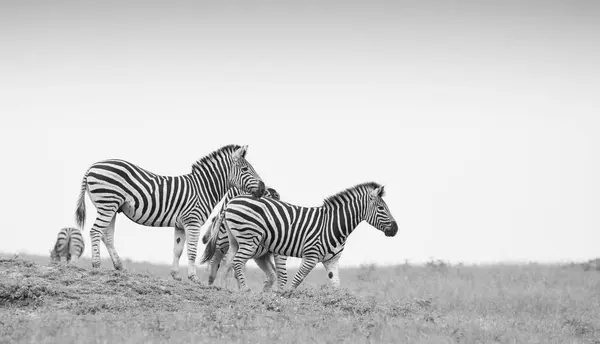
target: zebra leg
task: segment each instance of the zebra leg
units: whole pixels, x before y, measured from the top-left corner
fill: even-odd
[[[276,254],[274,254],[274,261],[277,273],[278,289],[281,291],[283,291],[287,282],[287,276],[286,261],[287,257]]]
[[[251,243],[238,243],[239,247],[233,258],[233,267],[238,284],[239,290],[244,291],[248,291],[250,290],[246,283],[245,270],[245,266],[248,260],[254,256],[256,252],[257,246]],[[230,244],[230,251],[232,248]]]
[[[230,273],[233,269],[233,260],[238,251],[239,247],[238,241],[230,230],[227,224],[227,221],[223,221],[223,226],[225,227],[228,240],[228,248],[227,253],[225,259],[226,260],[225,265],[225,270],[222,276],[222,285],[226,285],[225,283],[227,280]],[[237,275],[236,278],[237,281]],[[239,283],[238,286],[239,288]]]
[[[77,261],[77,257],[78,251],[74,246],[75,245],[71,245],[69,248],[69,253],[67,257],[67,263],[74,263]]]
[[[331,283],[335,288],[339,288],[340,286],[340,280],[338,270],[338,263],[340,256],[338,255],[330,260],[322,263],[326,270],[327,274],[328,277]]]
[[[228,279],[232,276],[233,268],[233,258],[236,252],[237,252],[237,248],[236,247],[236,251],[230,249],[224,257],[223,260],[225,261],[224,266],[224,271],[222,274],[222,282],[221,282],[223,286],[227,285],[227,283]]]
[[[318,257],[312,255],[303,257],[301,265],[294,278],[292,282],[291,288],[294,289],[298,287],[298,286],[310,272],[316,265],[318,261]]]
[[[212,258],[211,259],[206,266],[206,271],[209,275],[212,267],[213,262],[214,264],[214,257]]]
[[[71,242],[69,249],[69,255],[71,263],[76,263],[79,259],[79,258],[82,254],[82,247],[77,245],[72,241]],[[84,239],[82,238],[81,238],[82,240]]]
[[[233,269],[232,265],[233,261],[233,256],[232,254],[231,256],[229,252],[224,255],[224,256],[222,260],[222,264],[224,267],[224,272],[222,272],[221,277],[221,285],[225,286],[229,285],[228,284],[229,279],[233,277]]]
[[[197,283],[201,283],[196,273],[195,261],[197,253],[197,246],[200,232],[201,223],[194,222],[184,225],[184,226],[187,243],[188,267],[188,279],[193,282]]]
[[[183,228],[175,227],[174,230],[174,238],[173,259],[172,266],[170,274],[174,280],[181,281],[182,279],[179,272],[179,264],[180,258],[182,254],[186,238],[185,236],[185,232]]]
[[[210,263],[210,271],[208,281],[208,285],[212,285],[213,284],[215,279],[223,257],[223,253],[219,250],[216,250],[216,251]]]
[[[269,291],[275,282],[276,280],[276,276],[275,267],[273,263],[270,259],[272,255],[271,253],[267,253],[260,257],[255,257],[254,260],[261,270],[265,273],[267,278],[264,282],[263,292]]]
[[[122,263],[115,249],[114,244],[114,233],[116,218],[116,213],[109,224],[106,228],[102,237],[102,241],[103,241],[111,258],[113,265],[116,270],[122,270],[123,268]]]
[[[113,219],[116,215],[116,209],[110,208],[98,208],[97,206],[98,214],[95,222],[90,230],[90,234],[92,250],[92,268],[96,269],[100,268],[101,263],[100,252],[100,242],[104,235],[104,231],[111,223]]]

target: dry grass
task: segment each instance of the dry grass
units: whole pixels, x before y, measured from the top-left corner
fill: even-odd
[[[248,269],[249,285],[257,292],[239,293],[233,282],[228,288],[209,287],[173,281],[168,276],[168,266],[126,262],[127,272],[112,271],[108,262],[103,263],[106,268],[95,274],[90,273],[88,260],[76,266],[49,265],[46,258],[26,256],[22,259],[0,259],[0,342],[73,343],[245,342],[326,343],[372,343],[600,343],[600,272],[579,265],[559,266],[536,265],[452,266],[438,261],[422,266],[401,265],[393,267],[368,266],[341,270],[342,290],[329,289],[323,269],[315,269],[299,290],[291,294],[259,293],[263,278],[260,270]]]

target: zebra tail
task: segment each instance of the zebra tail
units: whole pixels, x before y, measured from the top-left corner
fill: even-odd
[[[214,227],[214,223],[216,219],[217,218],[212,218],[212,222],[209,227],[205,232],[202,238],[202,242],[203,244],[207,244],[212,234],[212,228]]]
[[[219,230],[223,220],[225,214],[221,214],[216,221],[213,222],[212,226],[203,237],[203,242],[206,243],[204,240],[208,233],[210,233],[210,237],[206,246],[200,261],[201,264],[209,262],[213,257],[216,252],[217,243],[219,234]]]
[[[215,230],[218,234],[224,215],[225,207],[230,198],[229,193],[216,205],[219,206],[220,204],[220,210],[216,215],[212,217],[212,222],[208,229],[203,236],[202,239],[203,244],[207,244],[210,239],[211,235],[216,235]]]
[[[86,213],[85,199],[85,195],[87,187],[87,171],[83,178],[80,191],[79,197],[77,201],[77,208],[75,214],[76,222],[80,230],[83,231],[85,223]]]
[[[72,233],[71,233],[67,235],[66,242],[66,248],[65,246],[67,253],[68,251],[68,260],[70,260],[70,255],[72,240]]]

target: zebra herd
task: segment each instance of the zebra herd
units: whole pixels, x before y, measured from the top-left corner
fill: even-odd
[[[63,253],[66,242],[74,246],[72,253],[69,248],[67,260],[79,257],[85,248],[80,234],[85,224],[85,194],[87,193],[97,210],[97,217],[90,230],[93,269],[100,268],[100,240],[104,243],[116,270],[122,269],[122,263],[115,249],[114,238],[116,214],[122,213],[133,222],[147,226],[174,228],[173,257],[171,277],[180,281],[179,261],[187,240],[188,280],[199,282],[195,264],[201,228],[207,228],[202,240],[206,246],[200,262],[209,263],[210,273],[208,283],[212,284],[223,259],[226,255],[226,272],[233,269],[240,290],[246,290],[245,267],[247,261],[252,258],[267,276],[264,289],[268,291],[277,279],[278,288],[283,289],[287,283],[286,257],[297,257],[303,260],[292,282],[292,288],[296,288],[320,261],[324,266],[332,285],[339,287],[338,262],[348,237],[361,221],[365,221],[391,238],[397,234],[398,227],[384,200],[384,187],[374,182],[359,184],[327,198],[321,207],[303,207],[281,201],[276,189],[268,188],[246,158],[247,146],[227,145],[193,163],[191,174],[176,176],[160,176],[123,160],[106,160],[93,164],[84,175],[76,211],[76,222],[80,230],[70,228],[68,233],[60,234],[52,254],[53,259]]]

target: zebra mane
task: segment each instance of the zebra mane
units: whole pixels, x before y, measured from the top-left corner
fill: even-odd
[[[212,152],[196,161],[192,166],[192,170],[199,169],[206,163],[216,157],[218,157],[227,154],[231,154],[241,147],[240,145],[236,145],[232,144],[219,148],[219,149]]]
[[[382,186],[375,182],[367,182],[365,183],[359,184],[352,187],[346,189],[338,193],[328,197],[324,201],[324,206],[335,204],[335,201],[339,200],[343,200],[342,197],[349,194],[354,194],[366,192],[369,192],[378,188]]]

